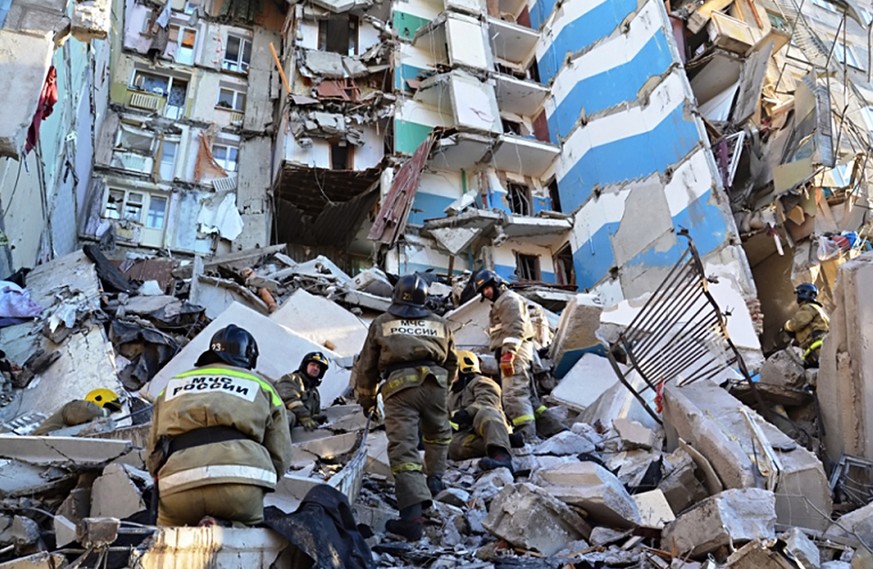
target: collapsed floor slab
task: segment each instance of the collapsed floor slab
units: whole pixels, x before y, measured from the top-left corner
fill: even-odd
[[[832,507],[832,498],[822,464],[815,455],[803,448],[714,383],[702,381],[685,387],[667,386],[664,391],[664,421],[667,428],[672,430],[708,459],[723,484],[728,488],[750,488],[759,485],[760,473],[768,469],[764,459],[768,455],[774,456],[779,465],[778,473],[770,471],[775,478],[776,510],[779,522],[788,525],[822,530],[826,527]],[[755,430],[760,430],[766,440],[760,440]],[[755,429],[749,421],[754,421]]]
[[[354,355],[360,352],[367,334],[368,328],[367,324],[354,314],[325,298],[311,294],[300,288],[290,296],[270,318],[281,325],[292,330],[315,343],[324,346],[342,356]]]

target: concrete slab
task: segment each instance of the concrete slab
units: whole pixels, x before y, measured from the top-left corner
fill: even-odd
[[[286,300],[276,312],[271,315],[270,319],[312,341],[333,351],[341,356],[357,355],[363,346],[368,330],[368,325],[358,317],[347,310],[323,297],[314,295],[302,289],[298,289]]]
[[[534,454],[539,455],[553,455],[558,456],[575,455],[592,452],[596,449],[595,445],[588,439],[582,435],[569,431],[563,431],[536,446],[534,450]]]
[[[873,502],[863,507],[843,515],[836,521],[828,525],[823,535],[824,538],[832,539],[840,543],[845,543],[859,539],[863,540],[866,544],[873,544]]]
[[[553,399],[576,410],[582,410],[593,404],[604,391],[617,384],[619,380],[616,374],[607,358],[593,354],[584,354],[559,382],[550,394]],[[622,366],[625,370],[627,366]]]
[[[134,481],[122,465],[116,464],[111,464],[104,469],[103,474],[94,481],[92,488],[91,516],[98,517],[109,517],[123,519],[146,509],[146,505],[141,492]]]
[[[690,510],[682,514],[666,527],[662,535],[662,549],[681,555],[700,556],[712,552],[721,547],[731,544],[738,544],[758,539],[775,539],[775,525],[776,521],[775,500],[773,493],[757,488],[745,488],[743,489],[731,489],[706,499]]]
[[[701,381],[680,389],[669,384],[664,391],[664,420],[678,435],[708,459],[723,484],[729,488],[750,488],[759,485],[758,467],[754,457],[763,457],[764,450],[755,437],[746,414],[754,420],[781,466],[775,487],[776,509],[780,524],[824,530],[832,507],[829,485],[821,463],[814,454],[798,446],[795,442],[712,382]]]
[[[56,515],[53,520],[53,527],[55,534],[55,538],[56,546],[60,548],[72,542],[76,541],[76,524],[62,515]]]
[[[597,334],[603,309],[602,301],[594,294],[577,294],[563,309],[550,350],[551,359],[555,362],[559,370],[564,369],[568,370],[586,350],[595,350],[601,347],[602,343]],[[574,361],[570,362],[562,361],[570,352],[574,352]],[[562,377],[564,373],[558,373],[557,377]]]
[[[322,351],[331,362],[337,355],[286,328],[264,316],[238,303],[234,303],[181,350],[152,380],[144,389],[148,397],[154,400],[172,376],[192,368],[199,355],[208,348],[208,344],[213,334],[222,328],[232,323],[247,329],[254,335],[258,343],[260,352],[257,371],[275,381],[284,374],[296,369],[305,354],[312,351]],[[349,385],[349,372],[333,364],[326,374],[319,389],[323,406],[327,406],[335,399],[345,392]]]
[[[82,465],[104,464],[124,457],[138,450],[131,442],[122,440],[95,439],[71,437],[45,437],[0,435],[0,457],[14,459],[37,465],[69,464]]]
[[[790,347],[776,352],[766,359],[760,371],[760,382],[766,384],[797,389],[803,388],[806,380],[801,349],[795,347]]]
[[[662,437],[658,436],[654,430],[644,426],[638,422],[630,420],[626,418],[618,418],[613,421],[613,426],[621,439],[622,447],[629,450],[638,449],[651,449],[660,450]]]
[[[622,383],[616,382],[615,384],[603,391],[599,397],[581,413],[578,419],[583,422],[594,425],[599,422],[604,428],[608,428],[617,418],[626,418],[634,420],[650,428],[656,428],[658,424],[633,395]],[[644,383],[641,377],[635,372],[631,372],[628,378],[632,385],[640,388]],[[653,390],[648,390],[643,394],[650,406],[654,408],[654,402],[655,394]]]
[[[204,569],[249,569],[257,567],[282,566],[291,566],[291,552],[287,541],[271,530],[262,528],[250,528],[240,529],[213,526],[207,527],[161,528],[156,534],[131,552],[129,565],[149,569],[183,569],[200,566]]]
[[[662,492],[674,513],[680,513],[708,496],[706,489],[695,474],[695,462],[689,454],[680,448],[664,458],[663,468],[665,473],[658,487]]]
[[[15,460],[0,460],[0,492],[6,497],[31,496],[74,483],[77,475],[61,469],[28,464]]]
[[[815,569],[821,567],[821,553],[816,545],[803,531],[798,528],[792,528],[777,537],[785,542],[785,551],[804,567]]]
[[[491,302],[481,302],[478,295],[466,303],[447,313],[445,317],[448,321],[453,332],[457,348],[482,353],[488,352],[489,340],[489,318]]]
[[[632,496],[633,500],[637,503],[641,518],[640,525],[652,528],[663,529],[666,524],[675,520],[675,515],[664,494],[659,488],[648,492],[639,493]]]
[[[38,553],[19,558],[8,562],[0,563],[0,569],[54,569],[58,567],[62,567],[66,562],[66,557],[60,553],[38,552]]]
[[[726,568],[731,569],[794,569],[798,566],[789,560],[777,551],[770,548],[774,545],[771,541],[765,541],[757,540],[746,544],[731,554],[726,561]]]
[[[495,497],[490,506],[488,514],[482,523],[490,532],[516,546],[537,551],[547,556],[557,553],[570,543],[590,536],[591,530],[586,521],[563,503],[551,496],[544,490],[528,483],[509,485]]]
[[[35,30],[42,33],[30,34],[15,33],[8,29],[0,30],[0,52],[5,63],[4,72],[0,78],[0,91],[7,95],[9,101],[16,101],[16,105],[0,115],[0,156],[16,158],[20,155],[24,148],[27,132],[37,108],[38,101],[55,49],[53,39],[54,29]],[[7,21],[7,26],[12,22]]]
[[[548,494],[568,504],[582,508],[588,513],[588,519],[602,525],[625,528],[637,525],[641,522],[641,516],[637,504],[617,478],[602,466],[592,462],[575,462],[542,469],[536,472],[534,478]]]

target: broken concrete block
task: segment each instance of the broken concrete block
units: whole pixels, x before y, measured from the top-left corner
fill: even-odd
[[[550,394],[552,398],[561,403],[575,409],[580,410],[587,408],[607,389],[615,385],[619,380],[608,359],[595,354],[584,354],[560,380]]]
[[[873,501],[870,504],[843,515],[836,522],[830,523],[823,535],[824,538],[831,539],[840,543],[848,543],[853,545],[859,539],[868,544],[873,544]]]
[[[94,517],[92,518],[85,518],[77,524],[77,540],[81,545],[87,549],[105,547],[114,543],[118,536],[118,531],[121,523],[119,519],[111,517]]]
[[[594,445],[585,437],[570,431],[564,431],[555,435],[538,445],[534,450],[534,454],[539,455],[553,455],[558,456],[575,455],[592,452],[596,450]]]
[[[651,428],[656,428],[658,425],[627,387],[619,382],[606,390],[589,406],[580,415],[578,420],[591,425],[601,424],[606,430],[618,418],[629,418]],[[627,380],[639,390],[645,384],[638,373],[632,371]],[[652,390],[648,390],[643,394],[650,406],[654,408],[654,399],[656,394]]]
[[[581,422],[574,422],[571,427],[571,431],[584,437],[587,439],[598,449],[602,448],[604,441],[603,436],[589,424]]]
[[[91,490],[90,485],[86,488],[74,488],[64,500],[56,511],[56,515],[63,516],[75,523],[84,518],[90,516],[91,502]]]
[[[662,438],[654,430],[644,426],[638,422],[625,418],[618,418],[613,421],[613,426],[621,439],[623,448],[627,450],[638,449],[653,449],[660,450]]]
[[[760,382],[773,385],[798,389],[803,388],[806,382],[805,370],[802,355],[800,348],[792,346],[774,353],[766,359],[760,371]]]
[[[702,482],[697,478],[695,462],[687,452],[680,448],[664,458],[663,468],[665,473],[657,488],[662,492],[674,513],[681,513],[689,507],[707,497],[708,493]]]
[[[359,353],[367,334],[368,327],[364,321],[339,305],[323,297],[314,295],[302,289],[298,289],[271,315],[270,319],[319,345],[324,346],[342,356],[349,356]],[[312,315],[319,315],[315,319]]]
[[[602,546],[617,542],[630,536],[632,532],[626,531],[621,531],[606,527],[599,526],[592,529],[589,539],[590,545],[598,546]]]
[[[388,279],[384,272],[376,268],[370,268],[362,271],[355,276],[349,284],[352,289],[376,295],[390,298],[393,293],[393,286]]]
[[[749,409],[719,386],[705,380],[683,387],[668,385],[664,391],[664,422],[707,459],[723,484],[729,488],[747,488],[758,486],[757,466],[754,457],[762,455],[761,442],[757,441],[749,422],[749,416],[760,429],[781,466],[775,489],[777,513],[781,524],[824,530],[833,505],[828,482],[822,464],[814,454],[800,447],[790,438]]]
[[[656,489],[651,491],[632,495],[632,497],[637,504],[641,518],[640,526],[661,529],[668,523],[675,520],[675,515],[661,490]]]
[[[817,546],[803,531],[798,528],[791,528],[784,533],[779,535],[779,539],[785,542],[785,551],[805,568],[816,569],[820,567],[821,563],[821,555]]]
[[[822,563],[821,569],[853,569],[852,564],[848,562],[842,561],[833,560],[826,562]]]
[[[599,298],[593,294],[577,294],[567,303],[562,312],[550,350],[551,358],[559,368],[564,367],[568,370],[585,351],[598,347],[602,344],[596,334],[600,326],[601,313],[604,309]],[[564,358],[568,358],[568,362],[563,362]],[[564,373],[557,376],[562,377]]]
[[[141,492],[130,475],[121,464],[110,464],[104,470],[102,475],[95,480],[92,489],[91,513],[94,518],[103,517],[115,517],[123,519],[146,509],[146,505]]]
[[[601,466],[592,462],[576,462],[539,470],[534,477],[549,494],[565,503],[583,508],[588,514],[590,520],[615,527],[631,527],[641,522],[640,512],[635,501],[628,493],[620,481],[611,473]]]
[[[653,463],[658,459],[659,455],[645,450],[633,450],[629,451],[623,451],[612,454],[607,452],[604,453],[606,469],[614,473],[621,483],[629,488],[637,488],[652,468],[661,468],[657,465],[653,467]]]
[[[73,522],[64,516],[60,515],[56,515],[53,520],[53,524],[55,535],[56,546],[60,548],[77,540],[77,524]]]
[[[0,563],[0,569],[54,569],[66,565],[66,559],[64,555],[60,553],[39,552],[25,557],[18,558],[8,562]]]
[[[795,569],[797,566],[786,558],[779,552],[771,549],[775,544],[775,540],[756,540],[746,544],[734,552],[727,558],[726,567],[730,569]]]
[[[128,563],[129,567],[157,568],[210,567],[225,569],[249,569],[262,567],[266,560],[277,567],[292,567],[292,554],[297,553],[296,548],[289,547],[288,542],[275,531],[265,528],[228,528],[217,526],[203,527],[171,527],[161,528],[140,546],[132,550]]]
[[[544,490],[528,483],[507,485],[493,500],[483,524],[490,532],[516,546],[538,551],[544,555],[549,556],[565,548],[568,543],[581,539],[587,539],[591,530],[586,522],[566,505],[550,495]]]
[[[487,472],[477,479],[471,490],[472,495],[478,500],[486,502],[501,492],[506,487],[514,484],[514,477],[507,468],[498,468]]]
[[[775,539],[775,496],[770,492],[756,488],[731,489],[706,499],[693,508],[682,514],[665,528],[662,534],[662,549],[682,555],[700,556],[714,551],[720,547],[732,543],[736,544],[759,539]]]
[[[13,519],[12,524],[8,531],[12,539],[12,543],[20,547],[34,544],[38,542],[41,537],[41,532],[37,522],[27,517],[16,515]]]
[[[440,492],[435,498],[435,500],[444,503],[465,509],[470,498],[470,493],[460,488],[447,488]]]

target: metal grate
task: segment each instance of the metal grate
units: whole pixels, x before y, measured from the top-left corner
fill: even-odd
[[[688,247],[666,277],[631,322],[610,345],[609,359],[619,379],[634,395],[654,419],[660,423],[660,417],[643,395],[649,390],[657,394],[665,382],[676,379],[679,386],[717,377],[728,367],[736,368],[748,381],[750,376],[741,355],[729,338],[725,316],[708,289],[709,282],[698,253],[687,231],[683,230],[678,234],[688,239]],[[627,359],[625,367],[620,366],[618,359],[620,353]],[[633,381],[632,372],[636,372],[643,382]]]
[[[162,100],[162,97],[143,93],[131,93],[129,106],[147,110],[157,110]]]

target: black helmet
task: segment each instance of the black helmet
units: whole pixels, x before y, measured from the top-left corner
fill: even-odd
[[[492,300],[496,300],[501,291],[501,285],[504,285],[504,281],[498,274],[491,270],[486,269],[482,269],[473,276],[474,285],[477,293],[481,294],[486,287],[491,286],[494,288],[494,296]],[[482,298],[484,299],[484,294]]]
[[[314,362],[319,364],[320,370],[319,375],[314,379],[321,380],[324,376],[329,367],[329,363],[328,360],[324,354],[320,352],[312,352],[305,355],[299,367],[299,371],[306,375],[308,364]]]
[[[816,301],[818,293],[817,287],[811,283],[802,283],[796,287],[795,292],[798,303],[803,302],[812,302]]]
[[[394,288],[392,302],[388,309],[389,313],[396,316],[408,318],[418,318],[426,316],[432,313],[425,306],[427,295],[427,285],[423,279],[416,274],[401,276]]]
[[[195,365],[200,366],[223,362],[227,364],[248,369],[255,369],[259,353],[256,340],[248,331],[235,325],[231,324],[215,333],[210,341],[209,350],[203,352]]]

